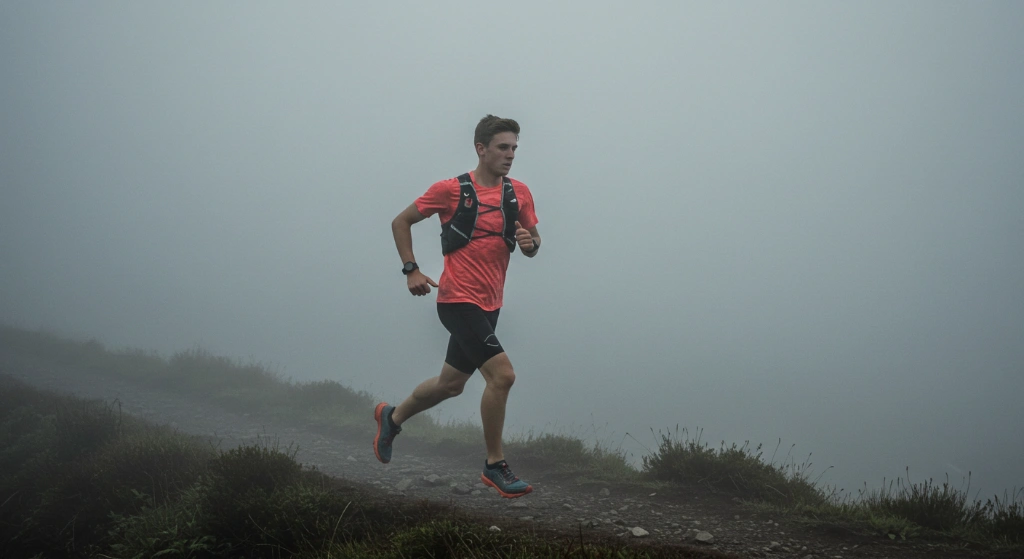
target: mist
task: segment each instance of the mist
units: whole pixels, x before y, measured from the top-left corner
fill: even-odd
[[[523,129],[511,176],[531,186],[545,248],[534,260],[513,254],[497,333],[517,370],[505,433],[567,432],[639,455],[655,449],[657,429],[703,428],[703,440],[759,443],[812,460],[823,481],[851,490],[892,477],[971,479],[982,496],[1024,484],[1024,213],[1024,4],[931,2],[718,4],[680,2],[483,4],[447,1],[388,5],[233,3],[3,3],[0,12],[0,322],[167,353],[198,346],[245,361],[260,362],[294,380],[331,379],[395,402],[441,368],[448,335],[437,319],[433,297],[409,296],[390,229],[391,220],[434,182],[475,168],[472,129],[486,113],[517,119]],[[413,226],[416,259],[428,277],[441,276],[437,217]],[[478,421],[482,381],[477,374],[463,395],[434,410],[443,419]]]

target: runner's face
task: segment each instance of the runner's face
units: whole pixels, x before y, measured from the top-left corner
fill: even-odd
[[[494,136],[487,147],[483,147],[483,144],[477,144],[477,149],[482,162],[488,170],[492,172],[496,176],[504,176],[508,174],[515,156],[515,152],[517,148],[517,143],[516,134],[512,132],[502,132]]]

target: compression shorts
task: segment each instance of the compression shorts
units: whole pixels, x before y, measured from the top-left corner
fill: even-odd
[[[451,335],[449,340],[445,362],[461,372],[471,374],[490,358],[504,352],[494,332],[500,309],[485,311],[475,304],[469,303],[437,303],[438,315],[442,323]]]

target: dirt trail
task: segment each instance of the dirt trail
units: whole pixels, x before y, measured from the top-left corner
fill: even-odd
[[[480,457],[444,457],[403,449],[401,437],[396,440],[393,462],[384,466],[375,459],[371,446],[374,427],[371,408],[367,410],[366,436],[356,441],[323,434],[323,429],[270,421],[255,414],[230,412],[214,405],[112,379],[97,380],[95,376],[24,362],[0,348],[0,371],[38,387],[111,402],[118,401],[126,413],[188,433],[212,437],[223,450],[261,438],[297,448],[296,460],[327,474],[378,487],[384,491],[419,500],[426,499],[490,517],[499,525],[516,525],[561,532],[570,537],[588,533],[640,541],[656,541],[712,549],[741,557],[848,558],[977,557],[981,555],[889,541],[881,537],[811,528],[797,521],[754,514],[731,500],[699,490],[643,491],[631,486],[583,485],[545,473],[517,467],[517,472],[534,485],[533,494],[517,499],[504,499],[479,482]]]

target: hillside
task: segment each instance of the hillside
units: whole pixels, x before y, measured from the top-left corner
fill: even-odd
[[[1000,548],[934,534],[884,534],[864,523],[834,518],[815,520],[786,509],[740,498],[696,484],[658,481],[617,471],[610,461],[604,476],[590,475],[592,471],[575,472],[559,463],[551,447],[567,442],[543,437],[511,446],[517,469],[534,484],[535,493],[516,500],[503,500],[479,482],[479,449],[455,435],[432,439],[397,439],[394,462],[386,466],[375,461],[370,444],[373,428],[372,407],[365,406],[363,422],[339,420],[334,424],[315,418],[302,418],[256,402],[252,395],[226,400],[223,393],[177,390],[125,374],[96,371],[95,362],[48,358],[9,343],[0,347],[0,373],[42,389],[97,399],[123,414],[211,441],[221,451],[256,446],[282,448],[302,465],[366,493],[369,499],[394,504],[406,515],[417,516],[402,507],[419,507],[428,518],[451,514],[483,529],[496,525],[503,534],[524,534],[561,545],[566,542],[605,543],[614,549],[647,550],[655,556],[828,557],[928,557],[1015,556],[1013,546]],[[587,449],[569,448],[565,455],[576,456]],[[469,426],[454,426],[455,431],[473,431]]]

